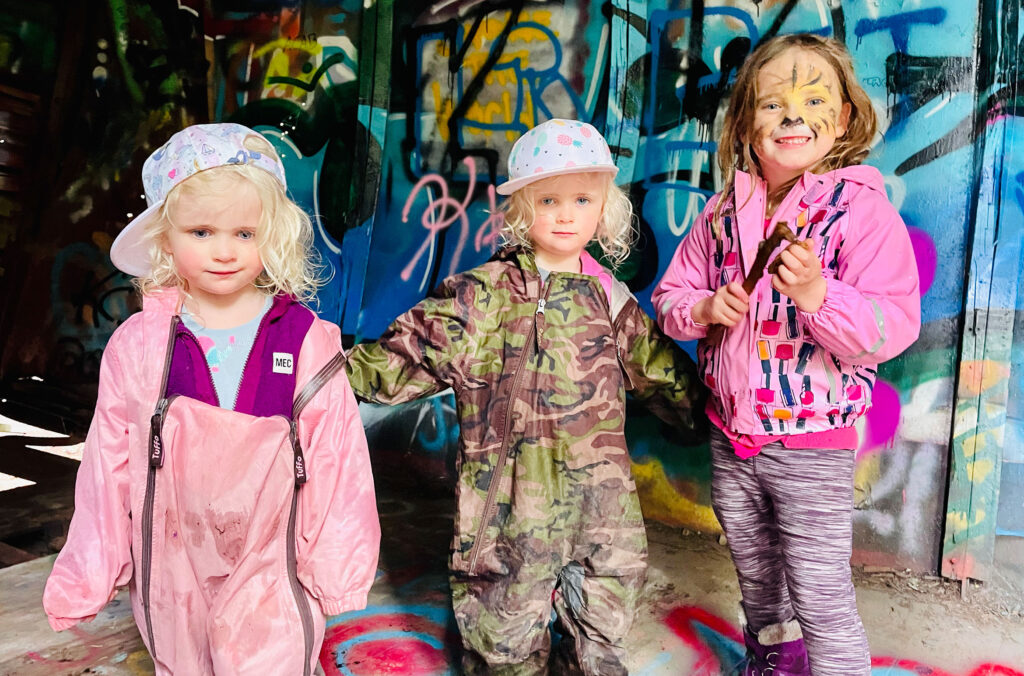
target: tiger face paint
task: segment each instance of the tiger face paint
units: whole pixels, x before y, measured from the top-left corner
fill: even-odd
[[[846,133],[850,114],[850,103],[842,101],[842,90],[837,73],[823,57],[814,52],[798,47],[791,47],[764,65],[757,75],[754,126],[748,138],[770,191],[813,168],[830,152],[836,141]]]

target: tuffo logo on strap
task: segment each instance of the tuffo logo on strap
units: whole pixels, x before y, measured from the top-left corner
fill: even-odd
[[[293,355],[289,353],[273,352],[273,372],[281,374],[293,374]]]
[[[149,447],[149,463],[152,468],[161,468],[163,464],[162,431],[162,426],[163,418],[162,413],[156,413],[151,418],[151,431]]]
[[[154,434],[151,439],[151,448],[150,461],[153,466],[158,467],[162,466],[162,441],[159,434]]]

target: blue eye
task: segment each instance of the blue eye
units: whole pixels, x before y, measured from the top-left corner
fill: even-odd
[[[190,230],[190,234],[194,237],[198,239],[203,239],[207,238],[210,234],[209,230],[201,228]]]
[[[766,110],[776,110],[782,108],[776,103],[767,103],[762,107]]]
[[[250,240],[255,238],[255,232],[247,230],[239,232],[239,238],[245,240]]]
[[[589,197],[581,197],[577,198],[577,203],[582,206],[584,206],[590,203],[591,201]]]
[[[808,101],[808,105],[813,106],[821,105],[825,103],[824,99],[820,98],[815,98]]]
[[[554,199],[549,197],[545,197],[540,200],[540,204],[547,206],[554,204]]]

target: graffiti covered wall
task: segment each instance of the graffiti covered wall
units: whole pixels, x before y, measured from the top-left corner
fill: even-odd
[[[500,171],[514,134],[549,116],[588,118],[608,133],[620,167],[620,182],[627,184],[640,210],[644,247],[622,274],[649,311],[649,293],[690,222],[720,185],[713,154],[732,74],[755,44],[776,33],[804,30],[837,36],[850,46],[861,81],[881,114],[884,137],[869,160],[883,171],[892,199],[911,228],[927,290],[922,338],[910,353],[884,367],[857,468],[857,550],[861,560],[926,569],[934,567],[940,545],[966,241],[971,217],[975,151],[972,141],[976,88],[973,64],[977,7],[948,3],[908,11],[885,3],[750,2],[665,4],[631,3],[527,4],[518,7],[467,2],[441,16],[424,8],[393,24],[414,27],[396,31],[391,72],[402,84],[390,103],[381,174],[385,178],[372,227],[370,258],[377,269],[401,272],[366,277],[360,321],[347,329],[361,338],[378,336],[391,318],[451,272],[482,262],[488,254],[490,200],[486,182]],[[714,528],[708,504],[707,457],[666,443],[660,423],[644,416],[633,416],[632,449],[648,516],[700,529]],[[950,267],[936,273],[938,260]]]
[[[224,3],[111,1],[91,19],[85,113],[93,127],[68,142],[82,159],[77,177],[66,171],[47,223],[65,218],[74,226],[45,250],[46,278],[32,277],[23,306],[43,307],[44,336],[19,341],[20,352],[4,351],[6,368],[61,377],[60,364],[92,364],[114,327],[132,309],[126,280],[107,264],[109,241],[137,201],[140,160],[173,130],[192,122],[229,119],[255,126],[270,137],[283,156],[294,197],[316,217],[318,251],[333,274],[317,308],[353,341],[376,338],[396,315],[416,303],[446,275],[485,262],[499,242],[494,185],[503,179],[507,153],[518,134],[548,117],[584,118],[605,132],[638,212],[642,243],[619,273],[649,312],[651,290],[696,214],[722,183],[713,157],[734,72],[756,45],[775,34],[806,31],[834,36],[850,47],[859,79],[880,115],[882,134],[868,161],[882,170],[890,197],[909,226],[922,278],[924,321],[921,338],[908,353],[882,367],[873,410],[863,426],[856,481],[856,557],[862,561],[934,571],[942,550],[946,485],[956,399],[1008,384],[1009,360],[959,359],[966,275],[979,203],[1002,212],[1006,191],[982,192],[985,156],[1006,152],[995,140],[1016,127],[1020,108],[1005,93],[1005,71],[995,53],[979,61],[979,51],[1017,50],[1016,27],[1008,44],[979,40],[982,31],[1004,34],[1007,29],[985,23],[1020,9],[995,2],[795,0],[611,0],[590,2],[319,0]],[[717,528],[710,510],[707,449],[684,448],[657,419],[631,406],[630,441],[647,516],[703,531]],[[383,458],[413,468],[428,485],[449,481],[456,429],[451,394],[396,409],[366,409],[367,425]],[[998,481],[980,465],[970,481]],[[978,516],[964,508],[965,522]]]

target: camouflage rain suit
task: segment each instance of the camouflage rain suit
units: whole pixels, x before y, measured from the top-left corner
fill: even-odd
[[[694,362],[656,327],[624,285],[584,254],[587,262],[603,276],[553,272],[543,284],[531,252],[506,247],[480,268],[446,279],[433,294],[397,319],[376,343],[357,345],[346,365],[355,395],[375,403],[396,404],[451,388],[455,391],[460,429],[456,519],[450,564],[453,606],[466,651],[464,663],[467,673],[547,674],[552,603],[562,632],[554,673],[624,674],[622,642],[631,624],[646,568],[646,535],[624,436],[625,392],[629,390],[673,426],[692,429],[700,408]]]

